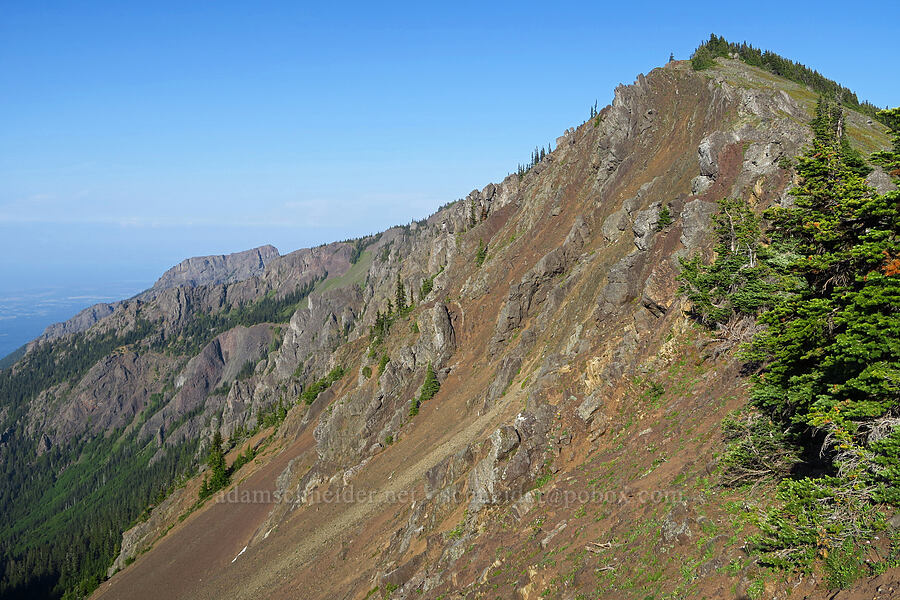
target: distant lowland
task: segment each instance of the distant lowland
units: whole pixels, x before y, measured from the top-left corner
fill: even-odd
[[[15,289],[0,289],[0,370],[12,364],[24,353],[26,343],[38,338],[49,339],[84,330],[114,310],[114,303],[139,295],[143,299],[153,296],[161,290],[178,286],[193,286],[237,281],[260,273],[271,259],[280,256],[275,246],[266,245],[257,248],[228,255],[208,256],[189,258],[171,268],[155,281],[136,278],[118,278],[111,276],[108,281],[84,277],[78,283],[36,284]]]
[[[49,325],[66,320],[85,308],[98,303],[112,302],[130,297],[148,287],[148,282],[127,281],[76,286],[50,286],[18,290],[0,291],[0,368],[5,367],[6,358],[15,353],[28,342],[41,335]]]

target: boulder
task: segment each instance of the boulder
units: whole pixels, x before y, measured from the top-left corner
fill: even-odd
[[[586,422],[590,421],[595,412],[601,407],[602,403],[600,397],[594,394],[591,394],[582,402],[576,410],[576,413],[579,418]]]
[[[638,249],[645,252],[649,247],[651,238],[656,232],[656,226],[659,220],[659,213],[661,206],[661,202],[654,202],[648,209],[638,212],[633,225],[634,241]]]
[[[605,239],[608,241],[612,241],[618,238],[621,233],[626,230],[630,223],[627,211],[623,208],[615,212],[605,219],[601,229]]]

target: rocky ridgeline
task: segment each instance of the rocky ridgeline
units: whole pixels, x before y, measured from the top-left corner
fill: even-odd
[[[226,284],[245,280],[262,274],[270,261],[280,256],[277,249],[269,244],[257,248],[227,255],[196,257],[187,259],[165,272],[150,289],[142,295],[150,295],[164,289],[183,286],[194,287],[206,285]]]
[[[768,85],[753,84],[754,70],[730,60],[726,68],[698,74],[675,62],[616,90],[613,104],[557,140],[557,148],[525,173],[475,191],[426,219],[364,239],[364,254],[351,265],[352,244],[339,243],[279,256],[270,246],[227,257],[192,258],[166,273],[144,296],[96,310],[45,339],[77,331],[128,330],[141,318],[157,323],[153,336],[171,337],[198,316],[271,295],[286,295],[301,285],[328,276],[284,325],[261,324],[224,331],[193,356],[129,350],[104,358],[79,382],[68,382],[41,395],[29,416],[31,431],[51,444],[133,422],[157,392],[165,395],[161,408],[140,425],[143,439],[155,439],[159,447],[254,427],[265,409],[283,401],[292,406],[275,439],[285,447],[311,432],[313,451],[289,461],[274,483],[278,492],[295,500],[274,507],[258,526],[250,546],[262,552],[280,552],[267,538],[272,531],[291,527],[290,514],[303,513],[314,490],[341,490],[368,478],[373,464],[397,455],[399,471],[421,462],[422,449],[437,451],[432,435],[484,419],[491,428],[451,440],[453,448],[406,476],[425,493],[384,538],[358,578],[340,579],[346,596],[387,585],[403,598],[422,590],[430,596],[487,581],[491,562],[467,569],[460,559],[474,543],[493,545],[504,535],[495,527],[501,516],[522,527],[541,497],[534,489],[550,476],[576,476],[574,460],[602,448],[610,430],[627,417],[636,382],[673,364],[690,329],[676,293],[679,258],[710,251],[710,218],[722,196],[741,196],[757,207],[788,202],[792,176],[779,159],[795,155],[810,140],[808,99]],[[126,533],[113,572],[154,543],[174,518],[173,500],[165,502],[144,523]],[[716,413],[707,402],[719,385],[734,385],[734,364],[725,362],[672,402],[685,412]],[[430,364],[442,385],[438,398],[461,423],[409,412]],[[370,344],[369,331],[396,293],[398,278],[417,306],[395,321],[381,345]],[[296,399],[314,381],[340,364],[346,375],[307,406]],[[664,446],[677,436],[653,438],[653,425],[621,442],[634,445],[635,456],[649,441]],[[536,597],[541,575],[529,572],[513,585],[520,597]],[[564,519],[538,540],[543,549],[568,535]],[[263,577],[239,561],[229,568],[235,577]],[[309,580],[308,597],[328,597]],[[250,377],[235,379],[246,363],[254,363]],[[418,294],[424,279],[434,282],[424,297]]]
[[[187,259],[165,272],[152,287],[134,297],[145,301],[154,298],[163,290],[179,287],[193,287],[234,283],[261,275],[269,261],[280,256],[277,249],[269,244],[261,247],[226,255],[195,257]],[[37,341],[48,341],[67,335],[85,331],[123,305],[125,301],[112,303],[99,303],[83,310],[67,321],[48,326]]]

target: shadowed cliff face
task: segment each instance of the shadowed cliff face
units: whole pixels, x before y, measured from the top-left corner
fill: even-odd
[[[559,137],[556,149],[526,172],[476,191],[425,220],[350,244],[335,244],[279,257],[259,249],[225,257],[187,260],[164,276],[156,293],[101,310],[88,335],[137,327],[142,319],[155,324],[147,338],[103,359],[78,379],[42,392],[34,406],[62,406],[54,417],[37,408],[29,414],[29,430],[51,444],[133,422],[162,452],[189,439],[201,438],[201,450],[217,430],[226,438],[254,428],[266,410],[283,402],[291,408],[279,427],[236,442],[267,448],[263,454],[232,477],[237,486],[286,499],[260,509],[212,502],[178,525],[176,521],[196,501],[197,479],[172,494],[146,521],[125,535],[113,572],[148,548],[154,548],[99,588],[97,597],[263,597],[362,598],[376,586],[396,598],[488,594],[508,598],[569,597],[577,590],[630,589],[679,594],[682,562],[702,556],[701,591],[714,598],[738,579],[718,568],[738,554],[743,535],[702,538],[723,507],[705,502],[700,482],[721,444],[717,424],[745,398],[735,358],[712,351],[711,341],[685,318],[677,292],[678,258],[710,251],[710,217],[722,196],[746,197],[756,209],[788,200],[793,174],[780,166],[810,140],[808,92],[734,60],[705,73],[674,62],[616,90],[615,100],[596,117]],[[184,341],[196,320],[287,294],[317,280],[313,293],[290,307],[289,318],[221,331],[189,353]],[[338,365],[345,375],[306,403],[300,394]],[[441,385],[435,397],[416,402],[430,368]],[[855,128],[884,140],[881,127],[851,114]],[[389,329],[375,339],[370,333],[390,304],[394,308]],[[366,501],[336,502],[326,500],[354,490],[367,492]],[[136,421],[154,393],[163,395],[152,415]],[[653,549],[653,568],[639,576],[628,563],[647,562]],[[398,280],[412,308],[397,312]],[[250,375],[237,380],[238,370],[252,362]]]

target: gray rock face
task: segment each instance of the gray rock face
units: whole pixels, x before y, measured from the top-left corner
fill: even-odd
[[[512,381],[519,372],[522,362],[522,354],[517,346],[511,353],[504,357],[500,365],[497,369],[493,380],[488,389],[487,396],[487,404],[495,400],[503,395]]]
[[[715,180],[719,173],[718,157],[721,151],[727,146],[738,140],[737,135],[733,132],[727,132],[717,131],[703,139],[698,148],[698,158],[701,175]]]
[[[600,305],[602,312],[610,312],[623,305],[630,299],[636,297],[638,290],[636,285],[637,275],[643,267],[645,254],[639,251],[635,251],[616,262],[609,270],[607,282],[601,292],[600,299]]]
[[[880,167],[876,167],[866,178],[866,183],[871,186],[874,187],[879,194],[883,194],[898,188],[891,179]]]
[[[67,321],[50,325],[44,331],[40,339],[45,340],[54,339],[66,335],[85,331],[99,321],[113,313],[116,305],[115,304],[99,303],[83,310]]]
[[[554,276],[562,274],[576,262],[584,245],[590,238],[590,229],[583,218],[579,216],[575,221],[562,245],[543,256],[523,277],[520,282],[511,286],[506,303],[500,312],[489,351],[492,355],[496,353],[502,344],[523,322],[534,304],[541,302],[551,287],[550,283]]]
[[[592,394],[587,397],[579,406],[576,410],[577,416],[584,421],[588,422],[597,410],[601,407],[602,403],[598,395]]]
[[[378,379],[378,388],[373,397],[371,388],[357,388],[343,396],[342,401],[332,405],[327,413],[321,415],[314,431],[318,456],[330,464],[348,467],[358,464],[375,445],[384,441],[386,436],[396,434],[404,417],[409,413],[408,397],[401,395],[400,390],[411,383],[423,381],[426,366],[430,362],[440,378],[446,374],[444,367],[456,348],[456,336],[449,311],[445,305],[437,304],[429,309],[419,323],[421,332],[415,344],[401,348],[392,353],[384,372]],[[319,396],[324,403],[331,399],[330,390]]]
[[[287,377],[294,373],[298,366],[302,366],[302,374],[317,377],[327,370],[330,353],[356,323],[363,304],[362,294],[354,286],[328,290],[321,294],[313,294],[309,298],[307,307],[298,309],[291,318],[289,325],[285,330],[283,341],[280,351],[275,358],[275,372],[281,377]]]
[[[193,287],[229,283],[240,281],[262,274],[268,262],[279,256],[278,250],[269,244],[261,247],[226,255],[195,257],[187,259],[165,272],[150,289],[156,291],[173,287],[186,286]]]
[[[249,328],[239,326],[222,334],[205,346],[198,355],[191,359],[175,379],[176,393],[172,401],[148,420],[141,429],[141,436],[151,436],[161,427],[168,428],[174,421],[205,403],[210,393],[225,382],[231,383],[245,364],[258,362],[263,356],[271,340],[271,325],[261,324]],[[192,419],[166,438],[166,443],[173,444],[199,432],[199,425]],[[224,399],[220,395],[217,408],[221,407]]]
[[[98,304],[86,309],[67,321],[49,326],[38,340],[45,341],[84,331],[105,320],[108,329],[125,329],[133,323],[139,308],[144,309],[143,318],[164,321],[162,328],[167,331],[191,318],[194,310],[211,311],[219,310],[225,305],[252,301],[272,290],[284,294],[309,281],[328,273],[339,275],[349,267],[348,258],[350,251],[349,244],[333,244],[323,247],[299,250],[282,257],[274,247],[266,246],[229,255],[189,258],[165,273],[152,287],[131,299],[107,304]]]
[[[158,355],[140,355],[129,351],[110,355],[98,362],[69,390],[58,395],[62,401],[53,402],[50,395],[42,395],[29,415],[29,420],[40,425],[51,443],[63,443],[72,437],[86,433],[98,433],[125,425],[145,407],[154,388],[153,384],[157,372],[172,368],[172,360]]]
[[[634,240],[635,244],[639,250],[646,251],[649,247],[651,238],[656,232],[656,226],[659,220],[659,213],[661,206],[661,202],[654,202],[648,209],[638,212],[633,226]]]
[[[37,456],[40,456],[49,451],[52,447],[50,439],[45,435],[47,434],[42,434],[38,443],[37,450]]]
[[[601,229],[605,239],[608,241],[612,241],[618,238],[621,233],[626,230],[629,224],[628,212],[623,208],[615,212],[605,219]]]
[[[539,474],[544,465],[543,456],[546,445],[549,419],[552,410],[544,404],[533,413],[520,413],[513,425],[506,425],[494,431],[490,438],[490,448],[486,456],[476,464],[469,477],[469,488],[472,495],[469,505],[469,512],[473,514],[485,506],[517,500],[525,491],[527,487]]]
[[[424,492],[427,500],[431,500],[437,497],[439,502],[450,502],[461,487],[452,485],[467,473],[476,460],[471,448],[467,447],[441,461],[425,473]]]
[[[430,346],[428,349],[431,355],[430,359],[435,369],[441,369],[445,364],[447,360],[456,348],[456,336],[452,324],[450,314],[446,306],[442,303],[438,303],[431,310],[431,327]]]
[[[693,195],[698,196],[704,194],[711,186],[713,182],[713,178],[702,175],[698,175],[691,180],[691,191]]]
[[[508,456],[510,452],[518,446],[520,439],[518,434],[514,427],[508,425],[504,425],[493,432],[491,436],[492,450],[500,460]]]
[[[784,154],[784,150],[781,142],[777,140],[764,142],[754,142],[749,145],[744,153],[744,166],[747,173],[752,177],[759,177],[769,175],[773,173],[778,169],[777,162]]]
[[[598,128],[600,132],[600,141],[598,145],[597,180],[602,190],[611,180],[620,167],[629,157],[629,152],[632,142],[653,125],[653,112],[642,111],[638,116],[636,109],[645,105],[649,87],[646,76],[639,75],[633,85],[627,86],[621,85],[616,88],[613,101],[610,107],[602,111],[602,118]],[[566,138],[573,145],[577,140],[574,132]]]
[[[708,202],[697,199],[686,203],[681,213],[682,225],[682,231],[680,239],[682,245],[689,250],[695,249],[703,242],[704,238],[710,231],[710,218],[717,210],[717,205],[712,202]]]

